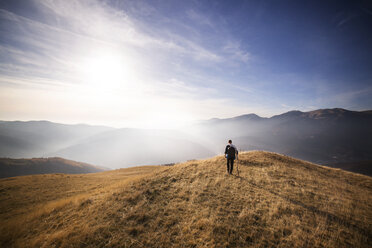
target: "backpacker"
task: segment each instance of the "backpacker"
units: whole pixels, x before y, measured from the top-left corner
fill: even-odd
[[[235,159],[236,150],[235,149],[233,146],[229,146],[228,148],[227,155],[228,153],[228,158],[233,159]]]

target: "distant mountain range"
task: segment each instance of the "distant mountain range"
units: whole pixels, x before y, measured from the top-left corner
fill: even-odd
[[[194,130],[200,134],[206,133],[209,140],[214,144],[225,141],[231,138],[243,150],[266,150],[273,151],[322,164],[368,160],[372,159],[372,111],[350,111],[343,109],[335,108],[337,109],[324,109],[307,112],[296,111],[292,111],[269,118],[262,118],[254,114],[245,115],[227,119],[213,119],[200,124]]]
[[[136,165],[155,165],[166,164],[194,159],[214,156],[216,154],[213,151],[194,141],[191,136],[179,131],[173,130],[153,130],[125,128],[109,131],[94,135],[82,141],[78,144],[67,147],[50,154],[48,156],[59,156],[80,161],[102,165],[113,168],[126,167]]]
[[[71,145],[80,143],[83,139],[106,131],[113,130],[113,128],[100,126],[93,126],[81,124],[77,125],[70,125],[55,123],[47,121],[29,121],[25,122],[21,121],[2,121],[0,124],[0,157],[25,158],[39,157]]]
[[[0,178],[19,176],[38,174],[62,173],[71,174],[93,173],[96,172],[104,171],[104,168],[102,168],[85,163],[78,162],[61,158],[54,157],[52,158],[42,158],[22,159],[0,158]]]
[[[84,125],[69,125],[54,123],[46,121],[36,121],[20,122],[20,121],[8,122],[4,121],[0,123],[0,157],[21,158],[44,157],[62,157],[73,160],[80,161],[112,168],[118,168],[138,165],[161,164],[165,164],[199,158],[214,156],[214,152],[198,143],[189,135],[183,132],[175,130],[154,130],[127,128],[117,129],[108,127]]]
[[[308,112],[292,111],[269,118],[264,118],[254,114],[249,114],[226,119],[213,119],[200,122],[181,130],[153,130],[128,128],[118,129],[107,127],[83,125],[65,125],[44,121],[18,122],[0,122],[0,156],[18,158],[26,157],[57,156],[90,163],[112,168],[149,164],[162,164],[209,157],[223,153],[226,142],[229,138],[242,150],[266,150],[276,152],[321,164],[344,168],[357,172],[369,174],[372,158],[372,111],[351,111],[338,108],[333,109],[322,109]]]

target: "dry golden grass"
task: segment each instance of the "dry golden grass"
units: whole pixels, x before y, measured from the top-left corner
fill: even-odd
[[[23,210],[22,197],[12,200],[1,201],[1,245],[5,247],[372,247],[372,179],[369,177],[320,166],[273,153],[263,152],[249,152],[241,154],[239,163],[240,177],[226,175],[225,159],[221,156],[206,160],[192,161],[170,167],[163,167],[152,173],[129,181],[120,179],[119,171],[108,172],[105,176],[107,181],[116,181],[113,185],[94,179],[103,173],[84,175],[80,180],[88,180],[81,184],[79,178],[69,179],[64,175],[64,180],[75,180],[76,185],[85,185],[73,188],[70,198],[63,194],[54,199],[51,192],[59,192],[63,187],[54,189],[41,187],[42,181],[49,179],[40,175],[34,183],[31,176],[29,182],[22,186],[26,190],[36,184],[40,185],[31,192],[24,195],[41,199],[26,203],[27,209],[49,202],[41,212],[36,213]],[[6,181],[0,180],[1,192],[13,192],[21,189],[4,189]]]
[[[125,184],[142,177],[157,170],[165,169],[161,166],[141,166],[98,173],[86,174],[56,174],[34,175],[0,179],[0,243],[7,246],[12,245],[13,239],[27,230],[26,223],[37,221],[43,215],[56,211],[66,205],[77,205],[90,201],[90,198],[98,196],[102,197],[106,193],[122,188]]]

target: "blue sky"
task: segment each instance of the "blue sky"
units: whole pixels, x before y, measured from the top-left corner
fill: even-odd
[[[355,110],[372,109],[372,15],[372,5],[367,1],[136,1],[89,1],[14,0],[0,2],[0,120],[35,120],[43,119],[68,123],[86,123],[118,126],[153,127],[171,127],[197,120],[218,117],[229,117],[249,113],[270,116],[295,109],[305,111],[321,108],[339,107]]]

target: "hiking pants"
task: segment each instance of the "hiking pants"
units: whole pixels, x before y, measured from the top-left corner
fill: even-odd
[[[227,172],[230,174],[232,174],[233,169],[234,161],[235,158],[227,158]]]

